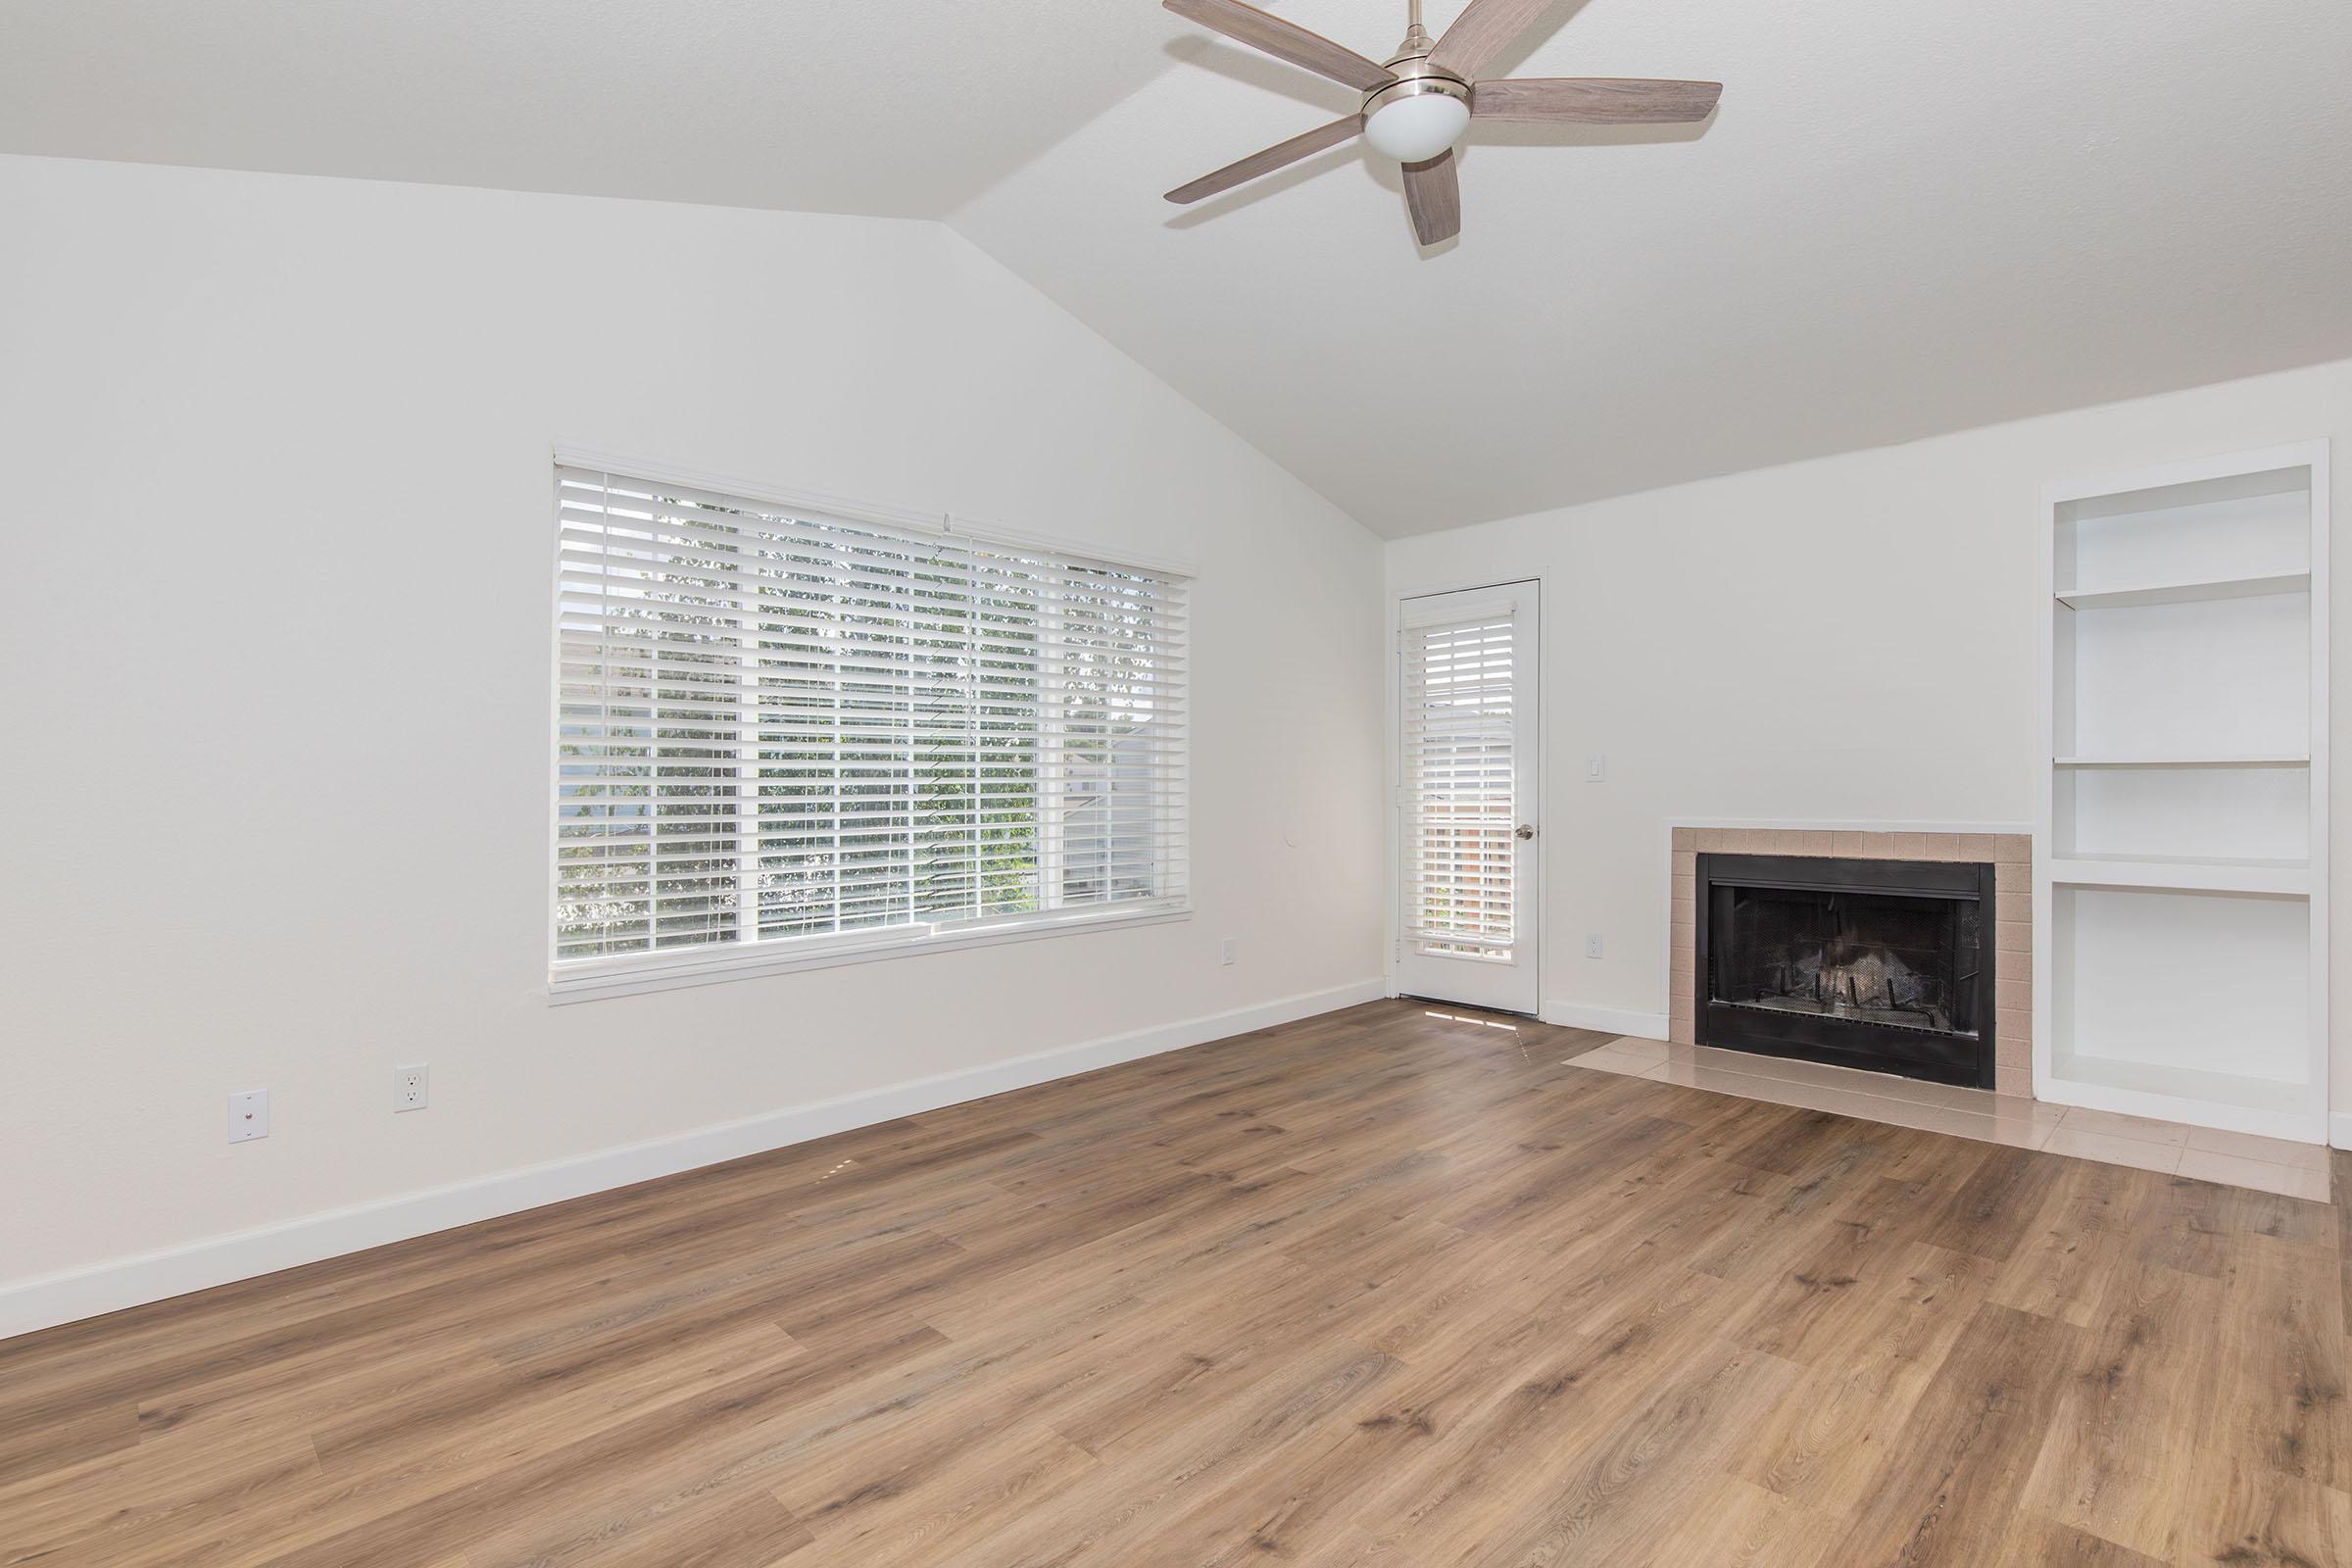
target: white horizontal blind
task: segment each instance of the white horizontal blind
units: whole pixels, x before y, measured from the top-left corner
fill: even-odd
[[[821,943],[840,937],[1180,906],[1185,896],[1185,584],[1179,576],[956,535],[883,529],[660,482],[560,467],[554,956],[558,969],[722,945]]]
[[[1402,733],[1406,858],[1404,935],[1424,952],[1463,956],[1500,956],[1513,945],[1513,830],[1516,824],[1513,681],[1515,607],[1506,602],[1464,610],[1434,623],[1409,624],[1401,631],[1404,693]]]

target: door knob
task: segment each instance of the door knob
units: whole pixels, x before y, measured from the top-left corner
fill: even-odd
[[[1531,841],[1537,837],[1537,828],[1530,824],[1520,824],[1515,830],[1514,837],[1521,842]]]

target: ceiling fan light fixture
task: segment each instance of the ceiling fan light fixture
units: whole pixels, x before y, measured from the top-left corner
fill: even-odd
[[[1372,95],[1366,105],[1363,135],[1374,149],[1401,163],[1418,164],[1440,157],[1456,143],[1472,120],[1467,88],[1442,77],[1421,77],[1400,81]]]
[[[1473,120],[1555,123],[1692,123],[1711,117],[1723,88],[1713,81],[1611,78],[1487,78],[1482,72],[1557,0],[1469,0],[1441,37],[1433,40],[1421,24],[1421,0],[1407,0],[1408,28],[1400,49],[1385,62],[1377,62],[1242,0],[1161,0],[1165,8],[1221,34],[1363,93],[1359,111],[1245,157],[1165,193],[1178,206],[1202,200],[1361,136],[1379,153],[1397,160],[1414,236],[1423,247],[1439,245],[1460,233],[1459,177],[1451,151]]]

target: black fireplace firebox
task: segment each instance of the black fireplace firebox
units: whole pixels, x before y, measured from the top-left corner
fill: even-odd
[[[1695,1009],[1697,1043],[1987,1089],[1994,1087],[1992,898],[1993,867],[1985,864],[1700,853],[1696,858]]]

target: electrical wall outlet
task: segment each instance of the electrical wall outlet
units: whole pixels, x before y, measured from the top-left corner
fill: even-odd
[[[1604,955],[1604,938],[1600,933],[1588,934],[1585,940],[1585,954],[1588,958],[1596,959],[1602,958]]]
[[[231,1093],[227,1100],[227,1138],[231,1144],[267,1138],[270,1132],[269,1091],[264,1089]]]
[[[423,1109],[428,1104],[428,1067],[423,1063],[395,1068],[395,1113]]]
[[[1222,965],[1234,965],[1237,957],[1237,939],[1229,937],[1222,941],[1220,951],[1220,961]]]

